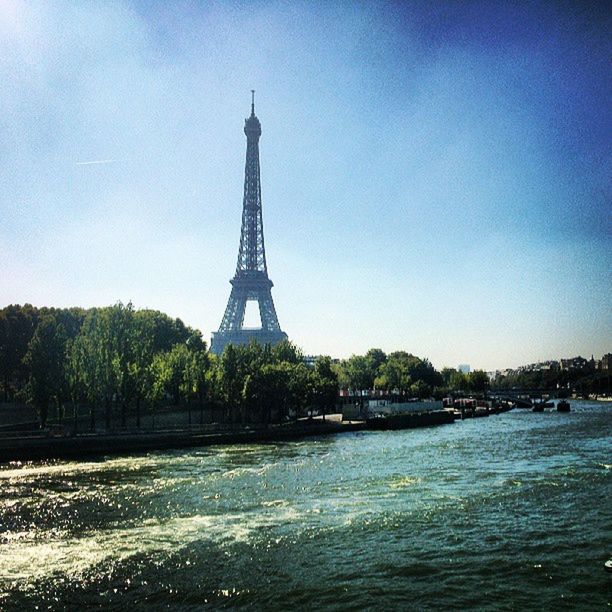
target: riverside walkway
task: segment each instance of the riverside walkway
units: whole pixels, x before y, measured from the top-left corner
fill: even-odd
[[[43,432],[0,437],[0,463],[60,458],[69,459],[127,453],[140,453],[145,451],[217,445],[258,443],[285,441],[309,437],[367,430],[394,429],[407,429],[454,423],[454,412],[447,410],[437,410],[363,420],[347,421],[342,419],[342,414],[326,415],[325,421],[319,416],[281,424],[221,428],[208,426],[150,431],[134,430],[118,430],[106,432],[74,434]]]
[[[79,458],[87,456],[99,456],[124,453],[136,453],[155,450],[228,444],[239,444],[290,440],[298,438],[363,430],[367,428],[366,422],[343,422],[340,415],[328,415],[325,421],[319,418],[311,419],[302,419],[297,422],[265,427],[244,427],[232,429],[216,430],[196,427],[176,430],[142,431],[116,431],[104,433],[69,435],[55,435],[46,433],[0,437],[0,462],[23,461],[56,458]]]

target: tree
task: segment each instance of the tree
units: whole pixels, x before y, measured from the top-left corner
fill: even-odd
[[[141,405],[144,399],[151,399],[154,380],[152,365],[154,353],[154,321],[146,311],[137,311],[134,316],[133,325],[130,336],[130,360],[128,364],[128,373],[129,377],[128,396],[134,398],[136,411],[136,425],[140,428],[141,420]]]
[[[299,416],[306,407],[311,399],[312,395],[312,390],[310,384],[310,370],[303,362],[295,363],[285,362],[280,362],[279,367],[286,367],[288,371],[286,395],[287,399],[287,406],[294,409],[295,413],[295,419],[297,420]]]
[[[96,382],[97,381],[94,361],[88,357],[92,350],[90,346],[90,338],[82,331],[67,347],[66,374],[72,400],[75,405],[75,425],[77,418],[77,406],[79,401],[85,400],[89,403],[90,411],[90,428],[93,432],[96,424],[95,413],[95,409],[98,398]]]
[[[182,398],[187,399],[190,390],[189,379],[189,363],[191,359],[191,353],[185,344],[175,344],[169,352],[165,353],[158,353],[153,360],[153,369],[155,377],[155,384],[166,394],[172,397],[174,405],[179,405]]]
[[[252,414],[256,414],[256,419],[267,424],[271,422],[273,414],[277,415],[277,420],[282,420],[287,414],[290,400],[289,393],[289,381],[292,365],[287,362],[267,363],[263,367],[248,374],[245,379],[243,391],[243,399]]]
[[[417,397],[420,399],[425,399],[430,397],[432,392],[432,388],[426,383],[422,380],[419,380],[410,386],[410,392],[413,397]]]
[[[350,379],[347,370],[346,363],[347,365],[346,359],[345,361],[334,363],[332,363],[331,367],[336,376],[338,380],[338,385],[340,389],[346,389],[350,388]]]
[[[322,356],[316,360],[314,369],[311,373],[311,382],[313,399],[313,403],[322,413],[324,422],[326,413],[331,412],[335,407],[338,396],[338,378],[336,373],[332,366],[331,358],[327,356]]]
[[[237,411],[240,405],[244,388],[244,379],[242,375],[237,351],[233,344],[229,344],[224,350],[219,362],[218,373],[218,380],[219,388],[222,400],[229,408],[232,419],[235,423]]]
[[[284,362],[295,364],[302,363],[303,361],[303,354],[293,343],[288,340],[284,340],[271,348],[271,360],[277,363]]]
[[[136,371],[134,367],[134,351],[140,348],[135,340],[134,310],[131,302],[124,306],[120,302],[107,311],[109,316],[108,325],[109,340],[111,344],[112,358],[112,366],[114,370],[114,377],[117,383],[117,387],[114,394],[115,400],[120,402],[121,412],[121,426],[125,428],[127,403],[136,392],[133,375]]]
[[[445,367],[440,372],[443,382],[444,386],[450,387],[451,385],[451,378],[454,373],[458,371],[454,368]]]
[[[457,370],[453,370],[450,374],[449,379],[449,386],[453,391],[458,392],[463,392],[467,391],[468,387],[467,378],[463,372]]]
[[[167,315],[158,311],[146,309],[139,311],[139,316],[145,318],[150,322],[153,332],[152,344],[154,353],[168,352],[175,344],[186,343],[194,331],[189,328],[179,319],[173,319]]]
[[[185,374],[190,393],[194,394],[198,397],[198,401],[200,410],[200,424],[203,425],[203,413],[204,401],[208,394],[212,380],[211,356],[206,352],[206,346],[205,342],[197,343],[188,343],[190,351],[190,357],[188,361]]]
[[[49,403],[53,398],[59,403],[64,385],[64,368],[66,345],[67,340],[65,330],[62,324],[58,324],[54,317],[47,315],[40,321],[30,342],[24,360],[31,371],[26,389],[27,401],[37,407],[41,424],[44,429],[47,420]]]
[[[479,370],[475,370],[469,374],[468,379],[469,386],[472,391],[476,393],[480,393],[485,394],[489,387],[489,380],[488,376],[485,371]]]
[[[366,357],[370,362],[374,374],[378,373],[379,369],[387,360],[387,356],[381,349],[377,348],[370,348],[366,354]]]
[[[412,382],[411,377],[408,372],[408,366],[404,361],[391,355],[379,368],[379,374],[375,380],[376,387],[400,394],[408,390]]]
[[[80,331],[72,345],[72,350],[76,353],[70,357],[73,367],[80,367],[81,384],[86,388],[87,398],[91,405],[91,425],[95,428],[95,406],[104,404],[105,422],[107,430],[111,425],[111,405],[114,398],[121,398],[123,403],[127,391],[129,371],[129,337],[130,321],[133,313],[131,303],[126,307],[119,303],[112,307],[91,309],[86,316]],[[124,405],[122,404],[122,419],[124,422]]]
[[[24,384],[28,377],[27,366],[24,358],[28,350],[29,343],[34,334],[38,319],[38,313],[36,309],[27,303],[23,306],[17,305],[10,305],[0,310],[0,374],[4,391],[4,398],[6,402],[13,396],[15,389],[11,382],[16,382],[18,388]]]
[[[373,388],[374,383],[375,371],[374,372],[372,361],[365,356],[353,355],[343,363],[348,378],[349,386],[353,391],[359,391]]]

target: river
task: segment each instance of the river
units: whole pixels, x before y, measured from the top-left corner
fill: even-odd
[[[612,556],[612,404],[573,401],[570,414],[519,411],[419,430],[350,433],[291,442],[168,451],[94,461],[52,461],[0,466],[0,609],[144,609],[244,608],[274,610],[305,609],[415,609],[472,608],[492,610],[574,608],[602,610],[612,602],[612,574],[604,572],[604,562]]]

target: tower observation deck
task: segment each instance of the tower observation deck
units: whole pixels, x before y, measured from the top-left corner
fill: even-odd
[[[245,121],[244,131],[247,138],[247,145],[241,232],[236,271],[230,282],[232,287],[228,303],[218,331],[212,334],[211,351],[219,356],[228,344],[240,345],[246,344],[253,339],[262,344],[276,344],[288,337],[280,328],[271,294],[272,282],[268,276],[264,242],[261,195],[259,155],[259,139],[262,134],[260,120],[255,116],[254,101],[254,91],[252,91],[251,115]],[[245,309],[248,301],[258,301],[261,328],[244,328]]]

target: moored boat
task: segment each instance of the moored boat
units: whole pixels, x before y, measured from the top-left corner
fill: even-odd
[[[554,408],[555,404],[551,401],[538,401],[540,402],[535,402],[533,403],[532,412],[544,412],[545,407],[546,408]]]
[[[566,400],[559,400],[557,403],[557,411],[560,412],[570,412],[570,403]]]

